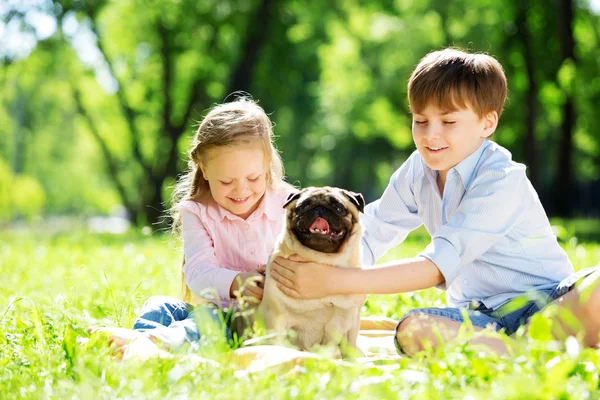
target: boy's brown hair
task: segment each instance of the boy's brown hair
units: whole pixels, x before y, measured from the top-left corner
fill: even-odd
[[[413,112],[418,112],[432,104],[443,110],[452,110],[470,108],[481,117],[492,111],[496,111],[500,117],[507,94],[507,81],[501,64],[494,58],[488,55],[469,53],[456,49],[450,48],[432,52],[423,57],[409,79],[408,88],[409,105]]]

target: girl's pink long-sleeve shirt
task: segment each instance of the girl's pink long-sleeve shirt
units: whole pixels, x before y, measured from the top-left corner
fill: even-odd
[[[183,269],[186,283],[194,295],[208,299],[226,301],[230,300],[230,286],[238,273],[254,270],[267,263],[269,257],[273,250],[275,242],[284,227],[285,213],[283,206],[287,198],[288,190],[275,191],[271,189],[267,189],[259,207],[245,220],[224,209],[211,199],[204,204],[193,201],[187,201],[181,204],[180,209],[182,225],[185,262]]]

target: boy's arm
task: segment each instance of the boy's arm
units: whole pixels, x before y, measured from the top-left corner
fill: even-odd
[[[430,288],[440,284],[444,282],[444,276],[436,265],[430,260],[424,257],[417,257],[408,259],[397,260],[378,265],[361,270],[352,270],[357,272],[349,284],[348,289],[355,293],[390,294],[407,292]]]
[[[278,283],[279,289],[289,296],[297,298],[321,298],[329,295],[342,294],[391,294],[418,290],[436,286],[444,281],[443,275],[434,263],[426,258],[420,257],[390,262],[365,269],[353,269],[334,267],[311,262],[304,262],[300,259],[292,257],[292,259],[276,258],[272,264],[271,275]]]
[[[420,175],[414,171],[419,168],[420,159],[416,158],[416,152],[392,175],[386,188],[380,199],[367,205],[360,221],[364,229],[364,235],[361,243],[363,256],[363,265],[368,266],[373,264],[390,249],[403,242],[411,231],[422,225],[414,195],[415,177]]]
[[[291,296],[307,298],[314,298],[336,293],[392,293],[415,290],[433,286],[445,282],[448,287],[458,274],[460,267],[471,263],[503,238],[520,222],[528,205],[524,202],[533,201],[538,197],[530,195],[532,190],[526,178],[524,167],[520,165],[512,165],[505,168],[491,169],[484,171],[475,178],[457,210],[448,222],[436,231],[429,246],[418,258],[398,261],[367,270],[342,270],[311,263],[306,264],[300,268],[300,263],[279,260],[275,269],[278,274],[274,274],[283,291]]]

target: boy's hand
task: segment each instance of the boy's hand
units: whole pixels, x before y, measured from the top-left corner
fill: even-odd
[[[260,267],[258,270],[239,273],[234,279],[230,288],[230,298],[249,298],[249,301],[257,304],[261,302],[263,297],[263,290],[265,277],[264,276],[264,267],[262,267],[262,273]]]
[[[329,285],[333,281],[335,281],[334,275],[337,268],[327,265],[307,261],[297,255],[293,255],[290,259],[279,257],[275,258],[271,266],[271,276],[277,283],[277,287],[285,294],[293,298],[312,299],[322,298],[333,293]]]

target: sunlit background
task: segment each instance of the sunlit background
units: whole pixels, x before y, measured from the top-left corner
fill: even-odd
[[[553,336],[556,326],[541,314],[536,315],[514,356],[498,358],[467,342],[474,336],[468,327],[445,348],[422,357],[375,361],[364,364],[313,359],[288,371],[277,368],[240,376],[248,362],[234,359],[232,349],[203,346],[192,354],[128,363],[116,363],[107,342],[88,332],[90,326],[131,327],[147,298],[157,295],[179,296],[181,281],[182,242],[167,234],[165,211],[173,182],[185,166],[185,151],[197,123],[211,106],[236,91],[250,92],[272,117],[289,181],[296,185],[335,185],[362,192],[369,201],[378,198],[394,170],[414,151],[406,92],[407,79],[422,55],[451,45],[493,55],[503,64],[509,81],[509,98],[494,140],[511,150],[515,160],[528,164],[528,173],[543,202],[559,242],[577,271],[599,263],[600,243],[600,0],[310,0],[71,0],[0,0],[0,399],[199,398],[291,398],[408,399],[467,398],[471,399],[600,398],[598,371],[600,351],[581,348],[572,336],[562,343]],[[412,308],[446,306],[445,292],[433,288],[399,295],[369,295],[360,315],[398,319]],[[430,241],[423,228],[388,253],[380,262],[416,256]]]
[[[509,100],[494,139],[510,150],[516,160],[527,164],[529,176],[550,216],[591,218],[600,215],[600,29],[600,0],[447,1],[443,0],[351,1],[245,0],[13,1],[3,0],[0,5],[0,227],[12,227],[50,221],[52,226],[71,218],[84,219],[92,230],[123,230],[130,220],[133,225],[159,227],[174,179],[185,166],[185,151],[195,126],[210,106],[225,100],[230,93],[240,90],[250,93],[271,115],[289,181],[299,186],[334,185],[362,192],[369,201],[378,198],[392,173],[414,149],[410,133],[411,119],[406,100],[406,82],[413,68],[425,53],[451,45],[491,54],[503,64],[509,81]]]

